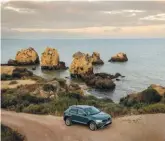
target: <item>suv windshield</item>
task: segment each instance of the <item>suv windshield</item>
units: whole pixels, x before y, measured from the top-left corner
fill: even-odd
[[[100,110],[94,107],[88,107],[90,108],[86,108],[85,111],[88,115],[92,115],[100,113]]]

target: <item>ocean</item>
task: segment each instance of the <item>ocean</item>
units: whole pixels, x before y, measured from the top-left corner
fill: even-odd
[[[60,60],[65,62],[68,67],[72,61],[72,56],[75,52],[79,51],[91,54],[95,51],[100,53],[101,57],[105,64],[102,66],[98,66],[94,67],[94,72],[104,72],[112,74],[118,72],[125,76],[125,78],[123,78],[119,81],[116,81],[116,88],[113,92],[105,91],[97,91],[93,89],[90,90],[90,93],[98,97],[105,97],[110,98],[117,102],[121,99],[120,98],[128,94],[141,91],[145,89],[152,84],[159,84],[165,87],[165,39],[1,39],[1,63],[6,63],[10,59],[14,59],[17,52],[23,48],[32,47],[38,52],[39,56],[41,56],[41,54],[47,46],[52,47],[57,49],[60,55]],[[50,78],[57,77],[64,78],[69,76],[69,70],[63,71],[46,71],[42,72],[39,65],[34,73],[43,77],[47,79],[52,79]],[[126,53],[128,58],[128,62],[124,63],[111,63],[107,61],[114,55],[119,52],[123,52]],[[30,69],[32,67],[27,67]]]

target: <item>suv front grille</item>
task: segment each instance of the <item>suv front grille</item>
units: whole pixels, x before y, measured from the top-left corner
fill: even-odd
[[[103,122],[106,122],[110,120],[110,118],[103,120]]]

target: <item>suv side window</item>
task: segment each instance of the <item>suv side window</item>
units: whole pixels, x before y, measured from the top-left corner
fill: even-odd
[[[78,108],[78,114],[80,115],[82,115],[87,114],[83,111],[85,110],[79,109]]]
[[[77,109],[72,108],[72,110],[71,108],[69,112],[73,114],[77,114]]]

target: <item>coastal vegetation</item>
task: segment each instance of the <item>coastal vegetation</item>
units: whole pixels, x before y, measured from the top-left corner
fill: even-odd
[[[121,99],[119,104],[115,103],[110,99],[99,99],[93,96],[89,95],[83,95],[79,92],[74,93],[72,90],[72,93],[68,92],[60,92],[54,97],[49,97],[51,96],[46,97],[39,94],[35,95],[31,92],[34,90],[28,91],[26,90],[29,89],[33,89],[29,87],[24,87],[22,92],[21,87],[17,87],[19,88],[2,90],[2,95],[1,99],[2,99],[1,107],[8,110],[13,110],[13,111],[29,113],[36,114],[48,114],[57,115],[61,116],[63,113],[69,106],[74,105],[91,105],[96,107],[112,115],[113,117],[120,116],[128,114],[136,114],[157,113],[165,113],[165,103],[164,96],[159,97],[154,94],[149,90],[145,90],[144,94],[146,91],[149,96],[150,97],[145,97],[145,101],[141,102],[137,102],[129,100],[128,101],[128,96],[124,98]],[[48,91],[53,91],[55,90],[52,86],[48,85],[43,85],[47,92]]]
[[[25,137],[16,131],[2,124],[1,125],[1,141],[22,141],[26,138]]]

